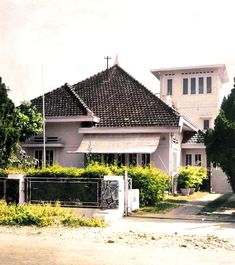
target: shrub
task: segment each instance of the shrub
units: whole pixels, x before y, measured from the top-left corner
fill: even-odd
[[[179,188],[189,188],[193,187],[197,188],[202,184],[203,180],[207,178],[207,172],[206,168],[197,166],[185,166],[180,168],[178,176],[178,184]]]
[[[92,162],[87,166],[81,174],[81,177],[94,178],[99,178],[105,175],[112,175],[112,171],[110,169],[108,165],[100,164],[96,162]]]
[[[14,205],[16,204],[7,205],[5,201],[0,201],[0,225],[19,225],[23,226],[28,225],[35,225],[41,227],[49,226],[54,225],[63,225],[73,227],[85,226],[96,227],[104,227],[105,225],[104,221],[100,219],[87,218],[81,217],[76,216],[72,214],[71,210],[65,208],[61,208],[59,204],[52,206],[48,204],[38,205],[27,204],[23,205]]]
[[[133,167],[123,166],[118,168],[117,164],[111,165],[106,165],[93,162],[83,169],[75,168],[66,168],[56,165],[42,169],[29,169],[25,174],[26,177],[53,177],[57,178],[76,177],[99,178],[105,175],[120,175],[124,175],[125,169],[128,173],[128,174],[132,179],[133,188],[140,189],[140,206],[154,206],[158,202],[163,199],[165,190],[169,190],[170,182],[170,178],[167,174],[160,170],[151,166],[144,168],[140,166]],[[53,188],[50,193],[53,194]],[[2,173],[4,175],[6,173]],[[0,175],[1,176],[1,170]]]
[[[169,175],[158,169],[153,167],[149,167],[143,168],[139,166],[136,167],[126,168],[128,171],[128,175],[132,178],[132,182],[133,188],[135,188],[139,189],[140,193],[140,205],[141,207],[148,206],[153,206],[158,202],[162,200],[163,200],[165,191],[169,188],[170,184],[170,179]]]
[[[0,170],[0,177],[5,177],[3,178],[7,177],[7,174],[5,170],[1,169]]]
[[[63,178],[70,177],[80,177],[84,169],[78,168],[66,168],[59,165],[52,165],[54,166],[44,168],[42,169],[30,169],[25,173],[26,177],[59,177]]]

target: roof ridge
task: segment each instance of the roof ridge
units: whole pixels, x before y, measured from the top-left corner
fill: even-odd
[[[65,83],[64,87],[68,88],[72,93],[79,101],[86,110],[88,114],[89,115],[94,116],[94,114],[89,108],[79,95],[75,92],[73,87],[67,83]]]

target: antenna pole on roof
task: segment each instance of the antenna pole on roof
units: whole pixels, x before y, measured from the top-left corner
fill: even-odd
[[[103,58],[106,60],[107,66],[107,70],[109,66],[108,67],[109,59],[110,61],[111,57],[107,56]]]
[[[42,100],[43,116],[43,156],[42,167],[45,168],[46,166],[46,148],[45,146],[46,142],[45,135],[46,137],[45,132],[45,103],[44,88],[44,77],[43,64],[42,67],[42,93],[43,91]]]

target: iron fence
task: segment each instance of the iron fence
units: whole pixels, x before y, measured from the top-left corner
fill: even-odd
[[[26,178],[26,201],[30,203],[54,203],[59,202],[62,206],[77,207],[112,208],[118,208],[118,195],[116,194],[118,189],[118,182],[113,181],[104,184],[103,178],[44,178],[38,178],[32,177],[30,178]]]
[[[5,178],[0,178],[0,199],[4,199],[5,197],[6,182]]]

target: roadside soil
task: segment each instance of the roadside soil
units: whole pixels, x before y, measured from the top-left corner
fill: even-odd
[[[125,218],[114,223],[110,226],[106,228],[83,228],[75,229],[59,227],[42,228],[30,227],[0,227],[0,257],[1,265],[21,265],[29,264],[35,265],[40,264],[47,265],[81,264],[114,265],[133,264],[138,265],[146,264],[150,265],[157,264],[201,264],[223,264],[230,265],[234,264],[235,254],[235,244],[234,237],[235,225],[231,224],[222,228],[221,224],[207,223],[189,223],[169,222],[161,220],[141,220],[130,218]]]
[[[186,264],[189,265],[234,265],[235,255],[235,221],[223,219],[218,220],[215,218],[210,220],[208,217],[198,215],[198,213],[209,201],[214,200],[216,196],[208,196],[192,202],[174,210],[172,212],[162,216],[133,216],[124,218],[116,221],[106,228],[81,228],[51,227],[47,228],[27,227],[10,227],[0,226],[0,265],[37,265],[89,265],[93,264],[100,265],[153,265],[157,264],[170,265]]]

